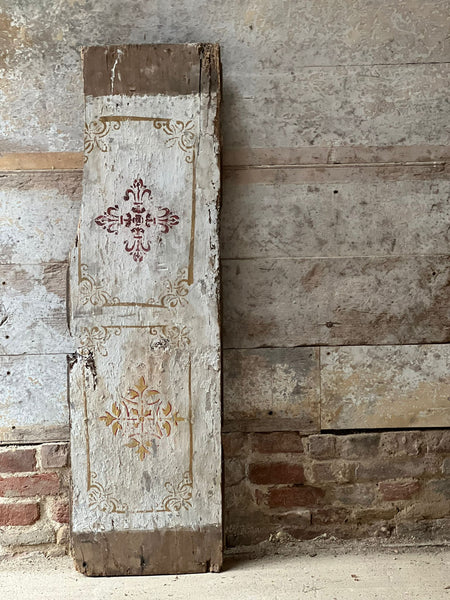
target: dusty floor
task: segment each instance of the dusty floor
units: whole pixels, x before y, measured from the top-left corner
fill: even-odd
[[[86,578],[75,571],[70,558],[47,558],[37,554],[2,560],[0,564],[0,596],[2,600],[231,600],[379,600],[450,600],[450,548],[391,548],[382,550],[370,549],[358,552],[353,548],[318,548],[305,554],[300,548],[276,555],[249,559],[242,556],[227,557],[224,573],[216,574],[120,578]]]

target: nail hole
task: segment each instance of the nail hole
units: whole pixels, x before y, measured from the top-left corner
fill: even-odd
[[[6,334],[5,339],[9,339],[9,337],[11,336],[7,335]]]
[[[338,190],[334,190],[333,192],[334,194],[338,194]]]
[[[9,375],[12,373],[9,371],[7,371],[6,374]]]
[[[2,285],[6,285],[6,281],[4,281],[3,280]]]
[[[271,410],[269,410],[268,413],[269,415],[273,415],[273,411]]]

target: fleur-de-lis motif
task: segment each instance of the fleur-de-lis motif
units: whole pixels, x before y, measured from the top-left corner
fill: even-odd
[[[142,179],[134,179],[133,185],[127,189],[123,198],[124,202],[132,202],[131,210],[127,212],[121,212],[117,204],[107,208],[105,212],[95,219],[95,223],[110,233],[117,235],[122,227],[131,233],[133,238],[124,242],[126,252],[130,253],[136,262],[141,262],[145,254],[150,251],[151,246],[150,242],[144,239],[146,229],[156,226],[161,234],[167,234],[175,226],[179,224],[179,217],[168,208],[159,206],[156,213],[148,210],[144,207],[144,199],[150,201],[152,195],[150,189],[145,186]]]
[[[160,397],[160,392],[149,388],[144,377],[140,377],[138,383],[128,390],[128,394],[118,402],[113,402],[111,410],[100,417],[107,427],[111,426],[113,436],[121,435],[129,439],[125,446],[135,449],[140,459],[143,460],[150,452],[151,447],[164,437],[170,437],[180,422],[185,420],[172,406],[170,402],[164,405]]]

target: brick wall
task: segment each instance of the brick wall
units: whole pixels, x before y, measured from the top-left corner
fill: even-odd
[[[68,445],[64,443],[51,443],[47,444],[24,446],[9,446],[0,448],[0,554],[8,554],[33,549],[45,550],[51,556],[66,553],[68,542],[68,529],[69,515],[68,494],[69,488]]]
[[[430,540],[450,537],[450,430],[429,430],[339,435],[324,434],[303,436],[298,432],[246,433],[223,433],[225,473],[225,520],[226,546],[231,547],[258,543],[281,531],[286,532],[298,539],[311,539],[324,533],[339,538],[359,538],[369,536],[410,536]],[[0,553],[12,553],[39,548],[52,556],[67,552],[69,509],[68,505],[69,487],[68,448],[66,443],[52,444],[21,447],[5,447],[0,450]]]
[[[341,435],[326,434],[302,436],[297,432],[251,433],[229,433],[224,435],[225,473],[225,518],[227,547],[258,543],[281,530],[299,539],[311,539],[324,533],[341,538],[358,538],[368,536],[425,536],[429,539],[445,536],[450,537],[450,430],[430,430]]]

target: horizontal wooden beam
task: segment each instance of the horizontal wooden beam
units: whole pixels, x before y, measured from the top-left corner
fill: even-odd
[[[0,171],[42,171],[65,170],[81,170],[83,167],[83,154],[78,152],[49,152],[47,153],[33,152],[27,153],[12,153],[0,154]]]
[[[341,146],[284,148],[280,147],[270,148],[254,148],[236,147],[224,148],[223,167],[227,169],[238,170],[279,168],[289,169],[314,166],[320,168],[338,168],[344,166],[370,167],[374,166],[433,167],[442,167],[450,160],[450,150],[448,146],[438,145],[414,145],[410,146]],[[0,153],[0,171],[26,171],[83,170],[83,152],[28,152],[26,153]]]

